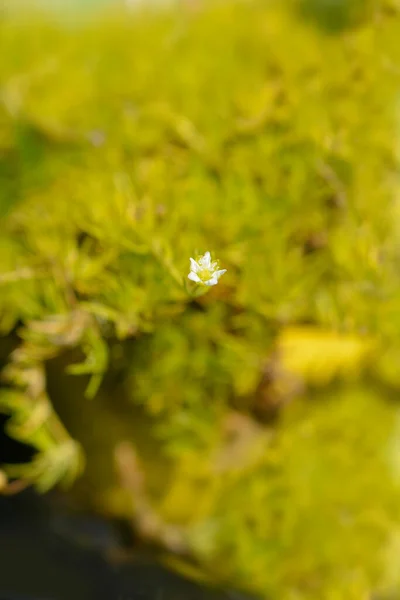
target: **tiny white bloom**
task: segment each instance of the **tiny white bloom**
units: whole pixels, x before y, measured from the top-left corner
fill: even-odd
[[[190,267],[191,269],[188,278],[192,281],[200,285],[213,286],[217,284],[220,278],[226,271],[226,269],[219,270],[219,265],[218,261],[211,261],[211,256],[210,252],[206,252],[203,256],[198,257],[197,260],[190,258]]]

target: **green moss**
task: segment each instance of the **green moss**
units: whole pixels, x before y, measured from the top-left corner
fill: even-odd
[[[0,327],[5,336],[18,335],[19,349],[9,356],[0,406],[12,415],[10,432],[39,450],[34,463],[4,470],[45,490],[58,482],[70,483],[85,467],[72,492],[82,505],[131,517],[144,537],[154,537],[171,551],[179,545],[209,579],[250,590],[263,597],[318,600],[361,599],[378,589],[399,588],[391,554],[399,529],[397,456],[400,323],[398,168],[398,38],[400,23],[395,7],[381,2],[362,11],[356,1],[344,28],[328,34],[285,5],[252,1],[247,3],[216,3],[198,11],[168,11],[161,14],[107,14],[104,19],[67,29],[41,18],[26,23],[13,17],[0,22],[0,287]],[[184,286],[190,257],[211,249],[227,272],[207,295],[194,299]],[[133,471],[133,459],[122,442],[135,446],[144,476],[133,478],[115,469],[115,456]]]

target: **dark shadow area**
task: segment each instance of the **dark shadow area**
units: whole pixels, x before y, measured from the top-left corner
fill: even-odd
[[[336,34],[359,25],[366,19],[371,17],[373,13],[373,4],[368,0],[294,0],[295,8],[302,17],[330,34]]]
[[[10,498],[0,498],[0,598],[6,600],[59,600],[97,600],[119,598],[114,589],[115,583],[113,574],[101,556],[92,551],[84,551],[71,543],[52,533],[50,526],[49,509],[45,503],[31,493],[24,493]]]
[[[43,498],[29,490],[12,497],[0,497],[0,600],[246,600],[241,594],[206,589],[171,572],[146,554],[122,559],[108,559],[109,550],[123,547],[124,541],[120,530],[112,524],[91,515],[70,515],[56,506],[51,497]]]
[[[13,464],[29,462],[31,459],[34,452],[34,449],[16,441],[6,435],[5,431],[7,424],[8,417],[0,413],[0,464]]]
[[[180,600],[239,600],[239,595],[204,589],[195,583],[189,582],[150,559],[136,558],[119,564],[108,561],[98,549],[73,542],[72,535],[65,535],[59,526],[60,520],[54,517],[53,510],[48,504],[31,492],[26,492],[11,498],[0,498],[0,600]],[[81,526],[85,533],[91,528],[93,536],[104,535],[105,527],[101,520],[88,517],[88,521],[81,520]],[[76,530],[76,521],[72,520],[70,531]],[[110,533],[109,544],[115,543]],[[93,527],[97,527],[98,532],[93,531]]]

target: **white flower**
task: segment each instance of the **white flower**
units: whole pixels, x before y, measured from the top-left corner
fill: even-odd
[[[218,261],[212,262],[210,252],[206,252],[204,256],[200,256],[197,260],[190,258],[191,269],[188,278],[196,283],[200,285],[211,286],[218,284],[219,279],[226,271],[226,269],[219,270],[219,265]]]

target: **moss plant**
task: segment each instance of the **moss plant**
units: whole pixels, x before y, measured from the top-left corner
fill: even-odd
[[[139,534],[165,548],[176,567],[194,570],[204,579],[280,600],[363,600],[375,591],[400,593],[396,547],[400,529],[399,451],[400,271],[398,168],[400,133],[398,51],[400,22],[395,3],[355,4],[346,27],[328,32],[306,18],[305,3],[249,1],[153,13],[111,13],[79,27],[63,27],[43,17],[1,17],[0,32],[0,322],[6,356],[0,408],[9,415],[9,433],[38,450],[31,464],[0,466],[1,490],[8,492],[33,483],[42,492],[58,484],[70,485],[70,497],[83,506],[130,519]],[[221,265],[189,263],[208,251]]]

